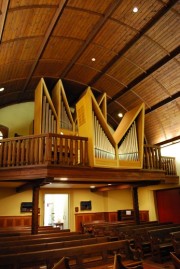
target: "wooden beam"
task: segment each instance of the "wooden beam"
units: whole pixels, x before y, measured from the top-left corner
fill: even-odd
[[[2,41],[2,39],[4,27],[7,15],[7,12],[9,4],[10,1],[8,0],[3,0],[1,5],[2,13],[0,14],[1,18],[0,23],[1,21],[0,26],[0,44]]]

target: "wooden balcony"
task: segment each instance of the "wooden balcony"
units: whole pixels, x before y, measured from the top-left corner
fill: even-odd
[[[133,169],[133,167],[129,169],[107,168],[89,167],[88,144],[88,139],[84,137],[63,135],[54,134],[48,133],[50,134],[33,135],[10,138],[1,140],[0,145],[0,179],[7,179],[11,178],[16,179],[22,179],[53,178],[60,175],[69,178],[83,181],[88,179],[94,181],[109,180],[110,178],[114,182],[137,181],[156,180],[165,181],[166,176],[171,176],[171,183],[178,183],[178,179],[176,171],[175,158],[161,156],[160,147],[156,146],[146,145],[144,147],[144,152],[143,169]]]

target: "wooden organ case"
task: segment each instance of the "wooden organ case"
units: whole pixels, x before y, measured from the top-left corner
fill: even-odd
[[[112,167],[117,168],[132,168],[138,169],[142,168],[143,164],[143,154],[144,132],[144,113],[145,115],[144,103],[139,106],[126,113],[115,132],[113,133],[111,132],[107,122],[106,116],[106,112],[105,97],[101,98],[98,104],[96,100],[90,88],[90,86],[83,95],[76,105],[79,135],[88,137],[89,144],[88,148],[89,160],[91,166]]]
[[[52,91],[52,99],[49,93],[45,83],[43,79],[41,79],[35,91],[35,106],[34,129],[34,134],[52,133],[70,135],[74,135],[75,129],[75,124],[71,112],[61,80],[59,80]]]

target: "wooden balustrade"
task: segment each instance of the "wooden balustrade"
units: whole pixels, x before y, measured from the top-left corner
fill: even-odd
[[[83,166],[88,165],[88,154],[87,156],[88,139],[82,137],[63,135],[54,134],[48,133],[50,134],[45,134],[25,136],[10,138],[1,140],[0,147],[0,167],[13,167],[31,165],[53,164],[68,165],[79,165]]]
[[[47,134],[33,135],[9,138],[1,140],[0,145],[0,167],[15,167],[31,165],[53,165],[84,166],[89,166],[88,149],[88,138],[76,136],[54,134],[52,133]],[[143,169],[157,170],[161,169],[166,171],[166,175],[177,175],[176,171],[175,158],[173,157],[165,157],[161,156],[160,146],[144,145],[144,152]]]
[[[166,171],[166,175],[177,175],[176,169],[175,158],[176,157],[167,157],[163,156],[162,155],[161,160],[162,169]]]

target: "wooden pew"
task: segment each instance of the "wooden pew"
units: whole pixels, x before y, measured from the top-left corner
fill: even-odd
[[[84,245],[96,244],[105,242],[109,241],[109,238],[107,237],[95,237],[93,238],[88,238],[76,240],[65,241],[48,243],[44,243],[28,245],[26,243],[23,245],[16,245],[5,247],[1,247],[0,250],[0,254],[11,254],[28,252],[37,251],[41,251],[51,249],[67,248],[68,247]]]
[[[71,269],[69,265],[69,258],[67,257],[63,257],[60,261],[55,264],[52,269]]]
[[[133,262],[131,265],[129,262],[128,267],[127,267],[123,261],[121,254],[115,254],[114,257],[114,263],[112,269],[131,269],[129,268],[136,269],[142,269],[143,267],[143,265],[142,264],[136,265],[134,266]]]
[[[180,255],[178,255],[174,252],[170,252],[170,254],[173,264],[175,268],[176,269],[180,269]]]
[[[180,255],[180,231],[176,231],[178,232],[173,232],[171,233],[172,243],[174,250],[174,252],[178,255]]]
[[[162,229],[165,228],[174,227],[178,225],[170,223],[164,224],[162,223],[157,226],[153,226],[145,227],[141,228],[133,229],[134,237],[134,246],[136,249],[140,249],[142,254],[142,258],[145,258],[143,257],[151,255],[151,244],[148,232],[150,230],[156,230],[160,228]]]
[[[17,228],[0,228],[0,239],[1,237],[12,236],[27,235],[31,235],[31,228],[29,227],[19,227]],[[61,229],[58,227],[51,227],[51,228],[46,227],[44,228],[38,228],[38,234],[50,233],[63,232],[70,232],[70,229]]]
[[[0,255],[0,269],[16,269],[23,268],[23,266],[29,266],[46,265],[48,269],[52,268],[61,258],[65,257],[69,257],[69,264],[72,269],[82,269],[100,265],[105,264],[112,264],[114,257],[114,252],[122,254],[122,261],[125,266],[131,265],[135,266],[143,264],[139,258],[138,253],[132,250],[128,240],[120,240],[118,241],[101,243],[97,244],[79,246],[66,248],[46,250],[42,251],[29,252],[21,253],[4,255]]]
[[[73,234],[75,235],[70,235],[54,237],[40,238],[35,238],[20,240],[14,240],[2,242],[0,242],[0,250],[3,247],[17,246],[28,245],[32,245],[46,243],[60,242],[65,241],[78,240],[83,239],[90,238],[93,236],[86,234]]]
[[[32,234],[26,235],[18,235],[14,237],[8,236],[1,238],[0,239],[0,245],[1,243],[1,242],[12,241],[22,240],[31,239],[45,238],[54,237],[68,236],[73,235],[80,235],[83,233],[77,232],[61,232],[57,233],[50,233],[40,234],[30,235]]]
[[[165,260],[170,258],[170,252],[173,252],[173,247],[171,233],[174,232],[180,231],[180,226],[176,226],[176,227],[165,228],[154,230],[148,231],[149,236],[151,244],[151,251],[152,257],[155,262],[162,262]]]

